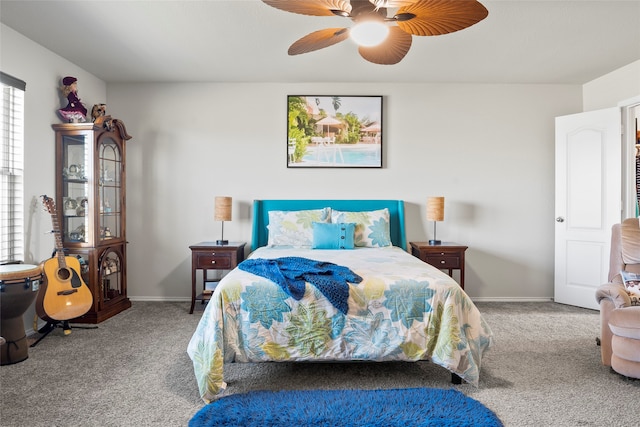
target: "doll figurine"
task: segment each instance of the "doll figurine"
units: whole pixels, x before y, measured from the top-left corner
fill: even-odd
[[[84,122],[87,110],[77,95],[77,80],[75,77],[67,76],[62,79],[63,86],[61,88],[62,93],[67,99],[68,103],[66,107],[58,110],[61,117],[68,122]]]

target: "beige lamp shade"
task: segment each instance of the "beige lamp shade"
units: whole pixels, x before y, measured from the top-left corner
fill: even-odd
[[[217,221],[231,221],[232,217],[232,197],[220,196],[215,198],[215,204],[214,219]]]
[[[215,196],[214,211],[214,219],[217,221],[222,221],[221,228],[221,239],[215,241],[219,245],[224,245],[228,244],[228,240],[224,240],[224,221],[231,221],[232,217],[232,197],[224,196]]]
[[[432,221],[444,221],[444,197],[429,197],[427,200],[427,210],[426,212],[427,220]]]

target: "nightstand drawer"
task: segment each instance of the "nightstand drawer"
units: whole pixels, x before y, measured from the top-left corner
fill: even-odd
[[[456,269],[460,268],[460,258],[457,256],[449,256],[443,255],[445,256],[439,255],[441,256],[427,256],[425,260],[428,264],[441,268],[452,268]]]
[[[196,254],[196,268],[201,269],[230,269],[232,262],[231,263],[232,254],[223,252],[219,253],[215,252],[208,252],[210,253]]]

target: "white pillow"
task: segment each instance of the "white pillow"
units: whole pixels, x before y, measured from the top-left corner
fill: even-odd
[[[268,246],[278,246],[311,247],[313,242],[313,230],[312,226],[313,222],[320,222],[329,223],[331,220],[331,208],[326,208],[321,209],[292,211],[269,211],[268,240]]]
[[[390,234],[390,216],[388,208],[373,211],[351,212],[333,210],[331,213],[331,221],[335,223],[356,223],[355,234],[355,246],[360,247],[384,247],[392,245]]]

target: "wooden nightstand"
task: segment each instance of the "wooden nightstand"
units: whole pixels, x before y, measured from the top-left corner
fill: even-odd
[[[459,283],[462,289],[464,289],[465,259],[465,252],[469,247],[451,242],[444,242],[438,245],[431,245],[426,242],[410,242],[411,250],[412,254],[423,261],[441,270],[448,270],[449,276],[452,276],[453,270],[459,270],[460,275],[460,279]]]
[[[202,242],[195,245],[190,246],[192,253],[192,294],[190,314],[193,313],[196,300],[207,301],[211,298],[211,294],[204,293],[208,281],[207,276],[207,270],[231,270],[244,260],[244,242],[230,242],[229,244],[219,245],[214,242]],[[197,270],[203,270],[203,293],[196,295],[196,278]]]

